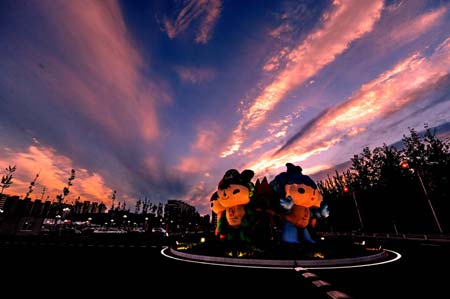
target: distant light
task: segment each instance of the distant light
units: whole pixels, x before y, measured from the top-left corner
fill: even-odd
[[[349,187],[348,186],[344,186],[343,188],[343,192],[346,193],[350,192],[349,191]]]
[[[203,237],[200,238],[200,243],[205,243],[206,239]]]
[[[400,163],[400,167],[403,169],[408,169],[409,167],[409,166],[408,162],[404,161],[403,161]]]
[[[322,237],[319,239],[323,241],[324,240],[326,239],[322,236]]]

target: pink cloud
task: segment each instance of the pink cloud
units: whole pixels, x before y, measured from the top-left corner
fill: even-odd
[[[188,29],[191,23],[197,19],[201,20],[198,31],[195,37],[195,42],[205,44],[208,42],[212,35],[213,30],[221,13],[222,7],[221,0],[194,0],[190,1],[186,1],[184,6],[173,21],[166,16],[163,21],[164,28],[169,38],[173,39],[182,32]]]
[[[205,153],[209,153],[213,151],[217,151],[218,134],[219,130],[218,126],[212,123],[209,127],[205,128],[202,127],[198,129],[197,137],[195,142],[192,146],[193,149],[200,152]]]
[[[429,30],[434,27],[438,25],[448,11],[448,5],[447,5],[423,14],[416,18],[409,19],[404,22],[399,26],[395,26],[396,29],[390,30],[389,36],[392,43],[406,43],[416,39]],[[395,13],[401,14],[403,12],[399,11]]]
[[[32,47],[33,51],[28,54],[30,59],[35,59],[35,55],[43,58],[45,69],[36,71],[41,84],[46,86],[47,91],[51,93],[57,104],[63,98],[67,107],[73,108],[83,113],[89,118],[108,131],[111,135],[123,139],[127,139],[131,130],[137,133],[145,140],[153,140],[159,137],[159,128],[156,108],[158,104],[164,104],[169,97],[161,85],[143,76],[142,71],[147,67],[132,42],[127,29],[118,3],[114,1],[79,1],[55,2],[43,1],[38,3],[41,12],[54,31],[55,47],[62,55],[55,55],[46,48]]]
[[[306,80],[314,75],[334,60],[348,48],[351,42],[361,37],[366,33],[372,30],[376,22],[380,17],[383,6],[383,1],[353,1],[344,2],[335,1],[332,8],[323,15],[323,23],[286,56],[287,64],[285,68],[280,71],[273,81],[264,87],[259,95],[252,102],[249,108],[245,110],[239,123],[232,135],[231,145],[221,154],[225,156],[231,154],[238,150],[246,136],[246,131],[256,128],[265,121],[267,114],[279,104],[289,92],[298,87]]]
[[[178,75],[182,81],[188,82],[196,84],[205,82],[213,80],[216,76],[216,72],[212,69],[205,68],[191,67],[183,67],[179,66],[181,67],[176,67],[175,69]]]
[[[211,37],[212,32],[214,28],[221,13],[222,5],[220,0],[210,0],[208,8],[206,12],[206,15],[201,23],[199,31],[196,36],[195,40],[197,43],[201,43],[206,44]]]
[[[430,57],[417,53],[407,57],[389,70],[379,75],[376,79],[363,85],[348,99],[329,110],[314,122],[306,132],[296,139],[291,141],[276,153],[267,153],[263,157],[274,156],[276,163],[271,163],[269,159],[259,162],[258,168],[274,167],[289,161],[302,161],[314,154],[328,150],[342,141],[359,135],[364,132],[369,125],[378,120],[399,111],[413,102],[422,99],[417,97],[420,93],[434,87],[436,83],[450,73],[450,37],[438,46]],[[294,153],[302,153],[299,157]]]
[[[300,113],[303,108],[301,107],[296,111],[285,116],[285,117],[273,122],[269,124],[267,130],[268,136],[264,138],[260,138],[255,141],[250,145],[242,148],[242,152],[247,155],[252,153],[257,150],[270,143],[274,144],[276,147],[275,142],[279,142],[280,139],[286,137],[288,131],[292,126],[293,120],[299,117]]]
[[[14,174],[13,183],[7,191],[10,194],[15,194],[20,196],[24,196],[28,189],[29,184],[34,178],[37,173],[39,173],[39,177],[31,197],[33,198],[40,198],[42,191],[42,187],[46,188],[44,200],[49,196],[49,200],[55,200],[57,194],[61,194],[63,189],[67,184],[67,180],[70,175],[71,168],[76,170],[75,178],[73,185],[70,189],[70,194],[64,199],[68,202],[73,202],[79,195],[84,200],[89,200],[93,202],[109,202],[108,196],[112,193],[112,189],[107,187],[102,176],[97,173],[91,173],[84,169],[77,168],[71,159],[57,153],[53,148],[41,146],[33,145],[23,152],[14,152],[10,151],[0,162],[1,165],[16,165],[17,169]]]
[[[211,213],[210,202],[210,197],[213,192],[215,188],[208,189],[206,182],[201,181],[195,185],[191,186],[187,194],[182,200],[186,202],[191,205],[195,206],[198,212],[202,215]]]
[[[269,33],[270,36],[276,38],[280,38],[282,34],[287,33],[293,30],[290,24],[286,23],[284,23],[279,26],[271,31]]]
[[[184,157],[180,158],[180,162],[175,168],[177,172],[180,172],[184,174],[193,174],[206,173],[210,168],[211,162],[213,161],[211,157],[210,158],[202,156],[187,156],[189,157]]]

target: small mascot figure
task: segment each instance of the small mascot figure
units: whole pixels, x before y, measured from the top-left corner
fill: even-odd
[[[231,247],[231,251],[229,255],[236,256],[241,256],[245,253],[238,251],[249,244],[250,240],[251,221],[250,219],[254,214],[249,207],[249,204],[254,192],[254,186],[251,180],[255,173],[251,170],[245,170],[241,173],[234,169],[230,169],[226,173],[218,185],[217,196],[218,194],[217,204],[212,205],[218,212],[218,220],[217,231],[221,239],[226,241]],[[221,214],[219,219],[219,212]]]
[[[280,205],[286,212],[283,217],[285,221],[282,234],[282,241],[289,243],[299,243],[298,236],[300,231],[304,240],[309,243],[315,243],[308,232],[307,227],[310,223],[311,217],[310,209],[321,209],[322,195],[313,180],[308,176],[302,174],[302,168],[291,163],[286,163],[287,171],[279,174],[270,182],[271,187],[279,199]]]
[[[211,197],[210,200],[211,209],[217,216],[217,222],[213,224],[216,228],[215,231],[215,235],[218,236],[219,236],[219,227],[221,224],[220,220],[222,216],[222,214],[225,210],[225,208],[219,203],[218,199],[219,197],[217,192],[214,192]]]

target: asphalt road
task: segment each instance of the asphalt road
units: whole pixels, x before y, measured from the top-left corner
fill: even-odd
[[[32,297],[58,298],[70,296],[72,298],[85,297],[164,298],[267,298],[271,297],[320,298],[344,298],[344,294],[352,298],[449,298],[450,279],[447,273],[450,258],[450,246],[417,242],[404,241],[400,243],[383,244],[386,248],[390,248],[402,254],[402,258],[397,262],[376,266],[347,269],[299,271],[292,270],[248,269],[214,266],[190,263],[173,260],[162,256],[160,247],[137,247],[115,246],[103,248],[95,247],[29,247],[25,246],[5,247],[0,249],[2,260],[0,270],[1,291],[14,293],[14,297]]]

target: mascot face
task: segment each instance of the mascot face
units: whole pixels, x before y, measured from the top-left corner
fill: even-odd
[[[250,202],[250,194],[248,187],[242,185],[236,184],[231,184],[226,188],[217,190],[218,196],[218,203],[225,208],[233,207],[233,206],[246,204]]]
[[[286,217],[286,220],[291,223],[295,226],[299,228],[306,228],[310,220],[310,214],[309,209],[299,205],[295,205],[292,209],[290,214]]]
[[[242,220],[246,213],[244,205],[237,205],[226,209],[226,218],[230,226],[235,228],[240,226]]]
[[[299,205],[308,208],[319,208],[322,201],[322,196],[318,189],[315,189],[310,186],[303,184],[286,184],[285,187],[286,197],[290,196],[292,199],[295,205]]]

